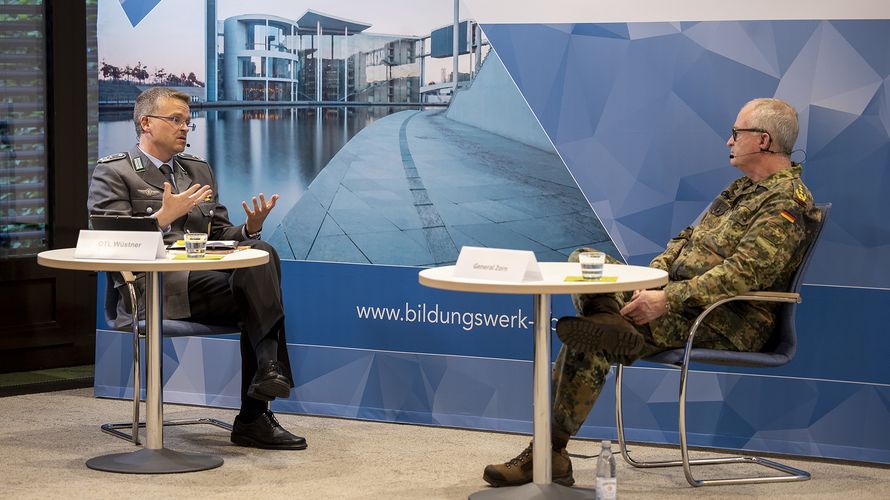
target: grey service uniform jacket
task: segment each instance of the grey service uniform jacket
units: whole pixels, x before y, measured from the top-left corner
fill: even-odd
[[[162,206],[165,176],[137,146],[127,153],[117,153],[100,159],[93,173],[89,189],[88,211],[92,215],[153,216]],[[175,179],[179,192],[183,191],[193,184],[211,185],[213,195],[201,202],[188,213],[173,222],[170,229],[164,236],[165,243],[169,245],[182,238],[186,231],[197,232],[207,232],[210,226],[208,238],[212,240],[244,240],[243,225],[235,226],[229,221],[226,208],[218,202],[217,188],[210,165],[201,158],[181,152],[172,159]],[[188,272],[165,272],[163,282],[163,310],[165,319],[181,319],[191,317],[188,292]],[[123,301],[130,296],[122,292],[117,312],[116,329],[131,324],[130,311]],[[145,284],[137,279],[137,293],[140,298]],[[124,285],[120,275],[115,273],[115,283],[117,287]]]

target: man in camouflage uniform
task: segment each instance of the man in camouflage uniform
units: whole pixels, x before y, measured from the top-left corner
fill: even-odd
[[[619,362],[626,365],[653,353],[684,346],[693,321],[705,308],[719,300],[752,291],[786,291],[821,216],[807,187],[801,182],[801,166],[791,162],[790,155],[798,133],[797,113],[790,105],[778,99],[753,99],[740,110],[728,142],[730,163],[746,175],[731,183],[713,202],[698,226],[688,227],[668,242],[666,250],[654,259],[649,266],[668,271],[670,281],[663,289],[621,294],[572,296],[579,317],[562,317],[557,324],[557,334],[564,343],[553,371],[552,481],[569,486],[574,483],[572,468],[566,449],[569,438],[578,432],[599,394],[612,363]],[[709,315],[696,332],[695,346],[738,351],[759,351],[770,337],[774,325],[777,303],[737,301],[722,305]],[[531,447],[507,463],[486,466],[483,478],[492,486],[514,486],[532,481]],[[578,249],[569,259],[577,262],[577,254],[585,249]]]

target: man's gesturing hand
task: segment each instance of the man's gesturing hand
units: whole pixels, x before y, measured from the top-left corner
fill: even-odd
[[[163,204],[156,216],[159,226],[163,228],[169,225],[174,221],[191,211],[198,203],[212,194],[212,190],[209,185],[204,185],[194,184],[184,191],[178,194],[172,193],[172,188],[169,182],[164,182]]]
[[[278,193],[273,195],[267,203],[263,193],[259,193],[259,204],[256,195],[252,199],[253,211],[246,201],[242,201],[242,206],[247,216],[246,225],[246,230],[248,234],[253,234],[261,230],[264,222],[269,213],[274,207],[279,197]]]
[[[621,309],[620,314],[638,325],[645,324],[661,316],[667,311],[666,296],[664,291],[660,290],[646,290],[642,291],[635,291],[631,300]]]

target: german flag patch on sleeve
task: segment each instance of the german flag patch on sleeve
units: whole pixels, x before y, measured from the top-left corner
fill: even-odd
[[[795,223],[797,219],[792,213],[786,210],[781,210],[780,215],[782,217],[788,221],[792,223]]]

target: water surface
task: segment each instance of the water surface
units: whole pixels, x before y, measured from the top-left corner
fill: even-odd
[[[276,192],[282,198],[265,223],[265,228],[273,230],[332,157],[356,134],[379,118],[409,108],[382,106],[364,107],[231,108],[216,110],[201,110],[193,113],[192,122],[198,126],[189,136],[188,153],[205,158],[214,169],[221,201],[227,206],[232,224],[241,224],[246,217],[239,203],[261,192],[268,196]],[[99,157],[130,149],[137,141],[131,113],[108,112],[99,115]]]

